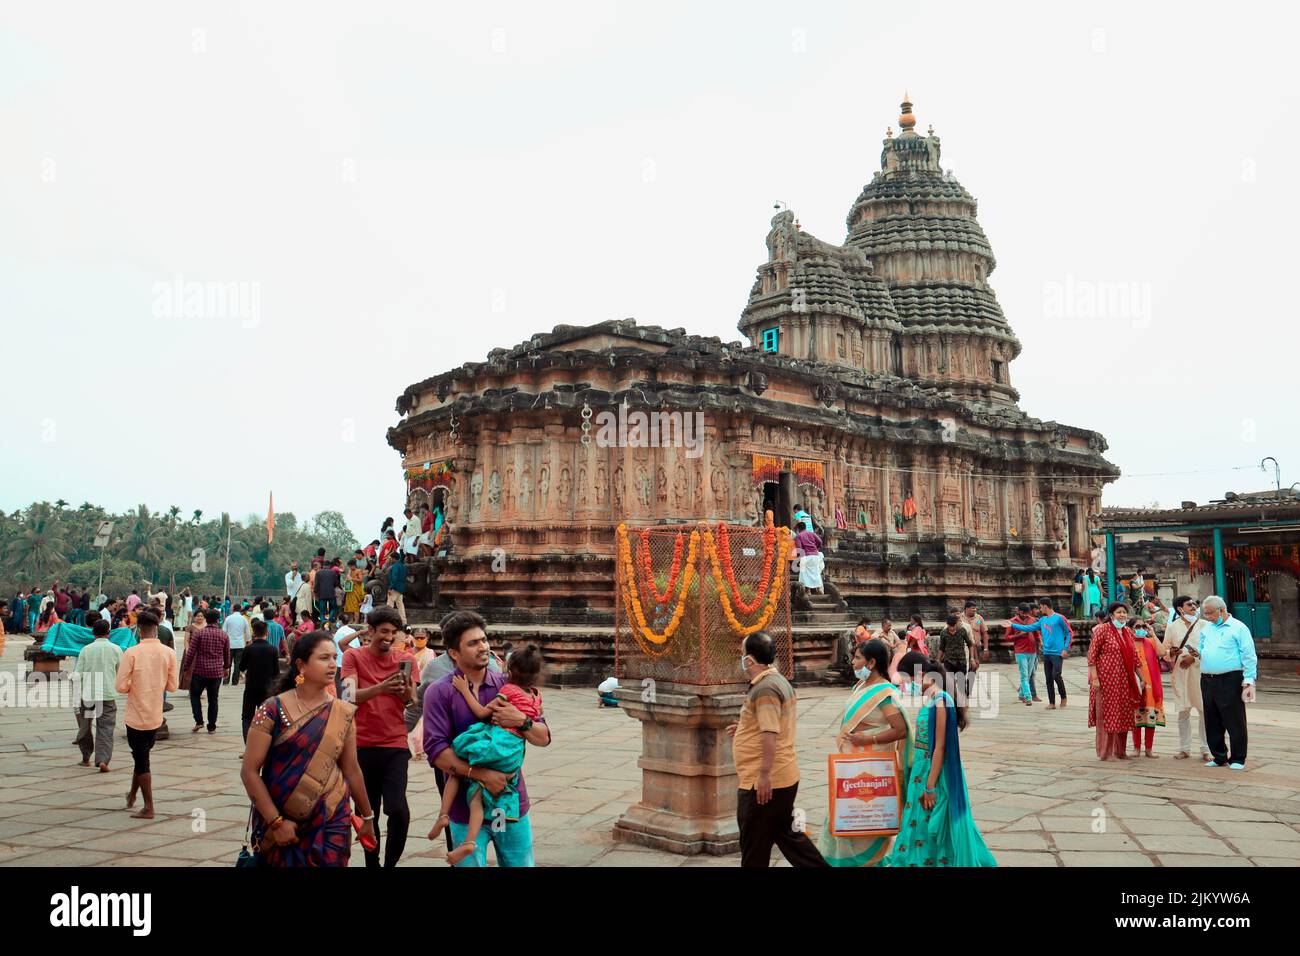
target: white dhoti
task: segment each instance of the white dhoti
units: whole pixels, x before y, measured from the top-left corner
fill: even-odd
[[[822,586],[822,573],[824,566],[824,559],[822,553],[804,555],[800,560],[799,573],[801,585],[811,590],[820,590]]]

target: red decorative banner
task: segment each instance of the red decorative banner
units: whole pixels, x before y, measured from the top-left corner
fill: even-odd
[[[819,461],[792,459],[790,470],[795,476],[797,486],[812,486],[825,494],[824,464]],[[779,457],[755,454],[752,457],[752,471],[753,485],[756,489],[769,482],[778,482],[783,469],[783,459]]]

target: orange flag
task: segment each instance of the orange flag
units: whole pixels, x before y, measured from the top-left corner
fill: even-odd
[[[269,493],[269,499],[267,520],[268,540],[268,546],[272,543],[274,527],[275,527],[275,517],[273,507],[273,493]]]

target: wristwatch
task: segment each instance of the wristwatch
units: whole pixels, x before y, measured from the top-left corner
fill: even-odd
[[[525,733],[531,729],[534,724],[533,718],[525,717],[524,722],[517,728],[520,733]]]

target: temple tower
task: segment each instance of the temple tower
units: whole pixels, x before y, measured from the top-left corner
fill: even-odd
[[[1013,404],[1019,396],[1010,384],[1009,364],[1022,350],[987,281],[997,262],[977,219],[977,202],[940,164],[940,141],[931,128],[927,135],[918,135],[911,102],[905,97],[899,118],[900,135],[887,132],[881,155],[881,169],[863,189],[848,214],[846,246],[863,252],[888,288],[892,306],[904,330],[901,338],[903,374],[919,383],[951,389],[958,398]]]

